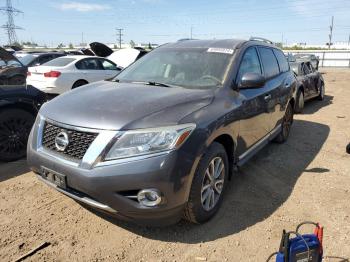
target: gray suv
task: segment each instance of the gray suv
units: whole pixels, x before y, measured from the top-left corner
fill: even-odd
[[[234,171],[270,141],[284,142],[288,137],[293,120],[294,94],[296,80],[282,51],[272,44],[256,40],[188,40],[164,45],[146,55],[124,70],[113,81],[102,81],[84,86],[60,96],[45,104],[40,111],[28,141],[28,164],[43,182],[72,198],[89,206],[127,220],[131,220],[141,224],[165,225],[177,222],[182,216],[194,223],[202,223],[210,219],[218,210],[223,199],[225,187]]]

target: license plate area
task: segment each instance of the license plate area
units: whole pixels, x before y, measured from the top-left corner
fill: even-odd
[[[41,174],[42,178],[50,182],[63,189],[66,189],[67,187],[66,179],[66,175],[61,174],[46,168],[42,167]]]

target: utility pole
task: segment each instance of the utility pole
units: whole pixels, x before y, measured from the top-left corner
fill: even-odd
[[[81,40],[81,45],[84,46],[85,46],[84,41],[84,34],[82,31]]]
[[[333,29],[334,16],[332,16],[332,18],[330,28],[329,41],[328,46],[329,44],[329,50],[331,47],[332,43]]]
[[[24,28],[19,27],[14,24],[14,20],[13,16],[19,13],[23,13],[23,12],[17,9],[13,8],[11,0],[7,0],[6,2],[6,6],[5,7],[1,7],[0,10],[1,11],[5,12],[7,15],[7,22],[6,24],[1,26],[1,28],[5,29],[6,33],[8,37],[8,44],[11,45],[17,42],[16,30]]]
[[[116,28],[116,32],[117,30],[116,35],[117,39],[117,43],[119,43],[119,47],[121,50],[122,38],[123,35],[122,32],[124,29],[120,28]]]

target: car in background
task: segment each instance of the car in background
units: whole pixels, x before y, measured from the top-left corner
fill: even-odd
[[[311,61],[302,61],[298,60],[289,64],[294,73],[298,81],[298,85],[295,94],[295,102],[294,111],[297,113],[301,113],[304,107],[305,100],[306,101],[316,97],[320,100],[324,100],[325,91],[325,87],[324,80],[321,73],[319,72],[312,66]]]
[[[90,43],[90,48],[97,56],[104,57],[112,61],[117,64],[119,68],[125,68],[142,57],[148,53],[147,51],[142,48],[127,48],[114,51],[110,48],[102,43],[96,42],[92,42],[94,43]]]
[[[49,61],[59,57],[67,55],[64,53],[57,52],[41,53],[20,53],[16,52],[15,55],[17,58],[24,66],[29,67],[38,66],[43,64]]]
[[[40,66],[32,67],[28,68],[27,84],[35,87],[46,93],[54,95],[62,94],[63,93],[86,84],[102,80],[110,79],[116,76],[121,70],[115,63],[105,58],[93,56],[77,55],[72,56],[63,56],[50,61]]]
[[[293,121],[293,95],[296,85],[296,79],[282,51],[274,45],[263,41],[230,39],[232,40],[188,40],[164,45],[159,47],[126,68],[113,80],[94,83],[53,99],[42,107],[29,139],[27,160],[30,167],[44,183],[70,197],[85,204],[124,219],[134,221],[144,225],[151,224],[159,226],[174,223],[183,217],[194,223],[204,223],[216,214],[222,202],[226,185],[234,170],[245,163],[257,152],[271,141],[284,142],[288,139]]]
[[[312,54],[300,53],[296,53],[298,54],[294,54],[295,59],[301,61],[310,61],[314,69],[318,70],[319,64],[319,59],[316,55]]]
[[[24,85],[26,80],[27,68],[10,52],[0,47],[0,86],[3,85]]]
[[[21,158],[26,155],[26,146],[28,137],[38,111],[40,107],[46,100],[46,95],[42,92],[32,87],[16,86],[0,86],[0,161],[13,161]]]
[[[25,85],[26,81],[28,67],[40,65],[58,57],[66,55],[63,53],[56,52],[44,53],[39,53],[33,52],[29,53],[23,52],[13,52],[0,48],[0,85]]]

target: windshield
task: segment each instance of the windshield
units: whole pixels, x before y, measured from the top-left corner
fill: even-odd
[[[210,88],[224,85],[223,84],[225,76],[232,58],[232,54],[228,54],[216,49],[192,48],[187,49],[183,48],[179,49],[162,48],[151,52],[127,68],[118,75],[117,80],[128,82],[153,82],[190,88]]]
[[[54,59],[48,62],[43,64],[45,66],[46,66],[63,67],[67,65],[76,60],[75,58],[64,57],[61,57]]]
[[[36,57],[32,55],[24,55],[26,56],[18,57],[17,55],[17,59],[25,66],[26,66],[32,62]]]

